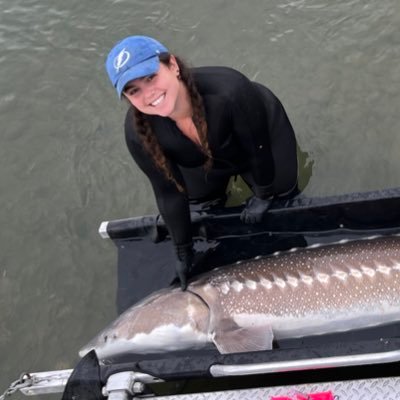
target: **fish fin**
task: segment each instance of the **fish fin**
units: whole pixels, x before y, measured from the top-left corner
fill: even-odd
[[[268,350],[272,349],[273,334],[271,326],[267,325],[250,327],[241,327],[231,320],[227,319],[219,322],[217,329],[214,332],[212,339],[217,348],[221,354],[235,353],[257,351]]]

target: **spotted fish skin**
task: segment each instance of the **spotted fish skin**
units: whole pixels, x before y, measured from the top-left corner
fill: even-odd
[[[270,256],[245,261],[216,269],[197,278],[190,283],[186,292],[171,289],[155,294],[140,304],[134,306],[121,316],[79,354],[83,355],[92,348],[103,355],[118,352],[159,352],[161,346],[164,351],[200,347],[209,342],[213,342],[221,353],[264,350],[272,348],[272,339],[297,337],[356,329],[400,320],[400,236],[393,235],[345,241],[327,245],[318,245],[276,253]],[[160,318],[161,310],[175,310],[168,318]],[[146,346],[139,347],[136,340],[146,334]],[[156,333],[164,332],[161,342]],[[158,311],[154,312],[155,303]]]
[[[217,269],[193,282],[188,289],[199,295],[210,307],[211,321],[210,330],[218,334],[222,341],[228,341],[228,337],[233,331],[232,326],[224,327],[223,321],[232,320],[239,328],[271,327],[275,339],[286,338],[350,330],[381,324],[400,319],[400,236],[381,237],[344,241],[329,245],[319,245],[279,253],[257,260],[244,261],[228,268]],[[225,352],[223,344],[216,343],[221,352]]]

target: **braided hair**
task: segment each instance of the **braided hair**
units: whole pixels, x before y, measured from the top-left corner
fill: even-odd
[[[188,91],[193,112],[192,119],[198,133],[202,150],[207,157],[204,167],[205,171],[209,171],[212,165],[212,157],[207,136],[207,125],[205,117],[205,111],[203,101],[197,89],[191,73],[187,66],[179,57],[175,57],[178,65],[180,74],[178,77],[184,84]],[[184,188],[175,179],[171,170],[171,167],[156,137],[153,132],[150,124],[144,113],[134,107],[135,126],[144,148],[152,158],[158,169],[162,171],[167,179],[175,184],[177,188],[180,192],[184,192]],[[168,66],[170,64],[171,56],[168,52],[159,55],[160,62]]]

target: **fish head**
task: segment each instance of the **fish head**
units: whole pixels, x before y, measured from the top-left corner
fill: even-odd
[[[190,292],[176,288],[159,291],[128,309],[80,350],[79,355],[82,357],[94,349],[99,359],[104,360],[120,355],[158,353],[173,351],[189,348],[200,348],[205,346],[208,340],[209,314],[209,308],[200,297]]]

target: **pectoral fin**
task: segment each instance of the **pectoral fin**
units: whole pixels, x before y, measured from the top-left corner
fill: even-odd
[[[271,326],[263,325],[265,326],[259,326],[241,327],[230,319],[219,321],[218,325],[214,331],[212,339],[217,348],[221,354],[235,353],[257,351],[268,350],[272,349],[273,334]]]

